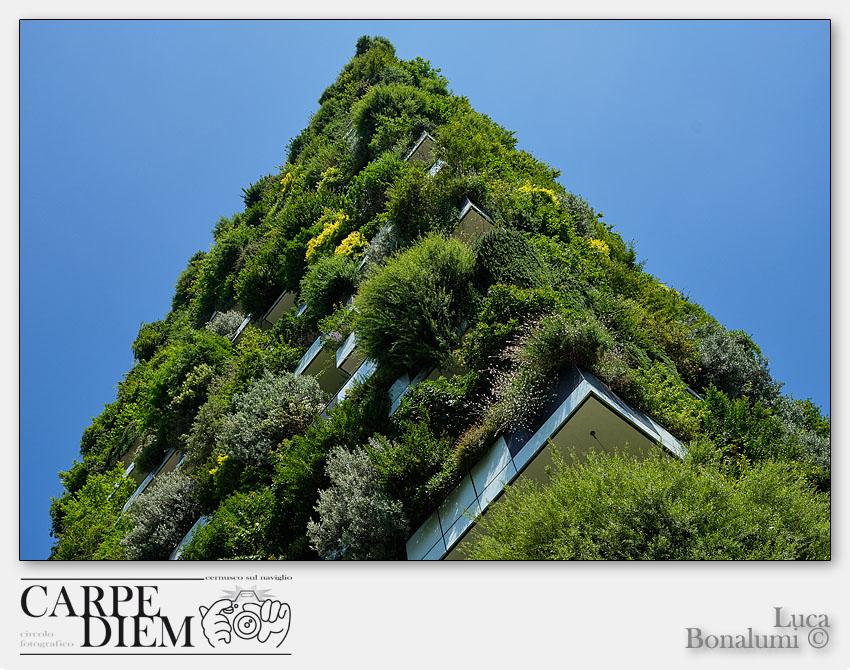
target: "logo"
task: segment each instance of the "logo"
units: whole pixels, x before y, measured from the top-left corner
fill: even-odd
[[[22,654],[33,655],[52,653],[71,654],[125,649],[134,653],[155,654],[167,647],[184,654],[207,653],[210,648],[229,654],[270,654],[291,655],[289,651],[279,649],[290,632],[291,606],[253,583],[246,587],[234,582],[233,589],[215,592],[195,590],[188,598],[181,598],[173,583],[168,585],[166,594],[161,593],[159,584],[30,584],[21,593],[21,610],[29,626],[20,632]],[[61,648],[59,652],[46,649]]]
[[[243,590],[236,592],[226,592],[229,597],[220,599],[208,606],[199,607],[202,631],[208,643],[215,648],[234,645],[245,646],[245,643],[257,643],[274,647],[279,647],[285,639],[289,631],[291,616],[290,606],[277,600],[265,598],[267,591]]]

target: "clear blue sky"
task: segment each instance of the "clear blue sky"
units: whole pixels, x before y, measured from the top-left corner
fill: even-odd
[[[21,558],[45,558],[49,552],[49,498],[62,492],[56,471],[67,469],[78,454],[80,433],[116,394],[116,384],[134,363],[130,346],[141,323],[162,319],[169,308],[175,280],[195,250],[208,249],[217,217],[241,210],[241,189],[284,162],[287,142],[305,126],[320,94],[354,53],[355,40],[363,34],[388,36],[401,58],[424,57],[443,70],[453,90],[517,135],[519,145],[562,171],[561,183],[590,202],[627,240],[634,239],[646,270],[693,298],[729,328],[748,330],[770,360],[772,372],[795,397],[810,398],[828,413],[830,400],[829,275],[829,29],[828,22],[437,22],[224,22],[34,22],[21,23],[20,354]]]

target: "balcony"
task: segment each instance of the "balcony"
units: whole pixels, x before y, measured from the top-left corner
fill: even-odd
[[[434,162],[434,157],[436,146],[436,142],[432,136],[426,132],[423,132],[418,139],[414,146],[405,158],[406,162],[421,162],[430,164]]]
[[[170,472],[178,468],[183,462],[186,455],[172,448],[166,454],[158,466],[150,471],[144,478],[122,508],[122,512],[126,512],[132,503],[150,484],[156,476]],[[135,471],[134,463],[128,467],[127,474]]]
[[[294,292],[285,290],[281,294],[263,316],[260,322],[260,326],[264,331],[272,328],[282,315],[288,312],[295,306],[296,296]]]
[[[413,388],[421,382],[425,380],[427,376],[431,371],[428,369],[422,369],[411,378],[408,372],[403,373],[392,385],[389,390],[391,406],[389,416],[392,416],[398,408],[403,397]]]
[[[331,400],[320,415],[325,421],[328,417],[328,412],[335,406],[344,400],[355,386],[355,385],[364,383],[378,368],[378,364],[370,359],[365,359],[357,369],[337,393]]]
[[[548,481],[548,469],[554,464],[553,448],[565,455],[571,448],[579,457],[590,452],[621,453],[638,458],[646,456],[659,445],[681,458],[686,451],[680,442],[650,417],[622,400],[591,374],[570,365],[561,375],[552,398],[537,416],[531,427],[499,436],[483,458],[466,474],[458,485],[407,541],[407,555],[410,560],[463,559],[459,549],[480,532],[475,525],[476,519],[501,496],[506,485],[528,478],[538,482]]]
[[[169,560],[178,560],[182,554],[185,547],[191,540],[196,530],[202,528],[208,524],[211,520],[211,516],[201,516],[193,525],[181,540],[169,556]]]
[[[495,226],[493,222],[487,214],[468,199],[464,198],[459,216],[459,224],[451,236],[468,244],[472,244]]]
[[[336,362],[336,366],[350,376],[361,366],[365,359],[365,354],[358,347],[358,342],[356,333],[352,332],[337,349],[335,354]]]
[[[303,374],[315,377],[323,391],[328,394],[336,394],[350,375],[336,366],[336,352],[324,345],[328,336],[320,334],[300,360],[294,372],[295,376]]]
[[[429,177],[433,177],[447,164],[443,160],[437,159],[433,165],[427,173]]]
[[[241,337],[242,333],[245,328],[250,322],[252,315],[248,314],[237,329],[231,339],[232,342],[234,343],[238,342],[239,338]]]
[[[145,479],[145,473],[136,468],[135,463],[135,459],[138,454],[139,447],[141,443],[142,436],[140,434],[134,441],[128,450],[120,457],[118,462],[125,467],[124,477],[133,479],[138,485]]]

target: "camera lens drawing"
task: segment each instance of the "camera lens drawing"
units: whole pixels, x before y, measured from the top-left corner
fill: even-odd
[[[258,616],[251,612],[244,611],[234,618],[233,625],[234,632],[242,639],[250,639],[257,636],[261,628],[261,622]]]
[[[238,639],[246,641],[256,641],[262,644],[268,643],[272,646],[279,647],[289,632],[291,613],[290,606],[275,599],[260,599],[255,592],[242,591],[233,601],[228,598],[220,599],[208,607],[204,606],[199,607],[202,631],[209,644],[214,648],[232,644]]]

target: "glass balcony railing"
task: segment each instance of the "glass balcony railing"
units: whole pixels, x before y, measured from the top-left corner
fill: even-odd
[[[369,359],[365,359],[353,374],[331,400],[320,415],[322,419],[327,419],[329,411],[335,406],[344,400],[355,386],[363,383],[376,371],[378,367],[377,363]]]
[[[149,484],[175,453],[175,449],[171,448],[166,454],[158,466],[150,471],[123,506],[122,512],[126,512],[129,507],[136,498],[147,488]]]
[[[260,323],[264,330],[270,329],[280,318],[284,314],[288,312],[295,306],[296,298],[296,293],[285,290],[281,294],[263,316]]]
[[[579,458],[591,452],[618,453],[640,458],[648,455],[660,446],[678,457],[685,457],[685,448],[677,439],[650,417],[621,399],[593,375],[571,366],[561,373],[557,384],[548,401],[528,427],[500,434],[487,452],[408,540],[406,547],[409,560],[431,560],[464,558],[460,547],[475,534],[475,521],[502,493],[505,487],[521,478],[542,482],[547,480],[555,460],[554,451],[572,450]]]
[[[403,397],[413,388],[426,378],[430,371],[429,369],[422,369],[411,378],[408,373],[405,373],[398,378],[389,389],[391,405],[389,414],[391,417],[398,408]]]
[[[187,532],[169,556],[169,560],[178,560],[182,554],[185,547],[191,540],[195,532],[209,523],[211,516],[201,516]]]
[[[245,328],[250,322],[252,315],[248,314],[237,329],[231,339],[232,342],[237,342],[242,333]]]

